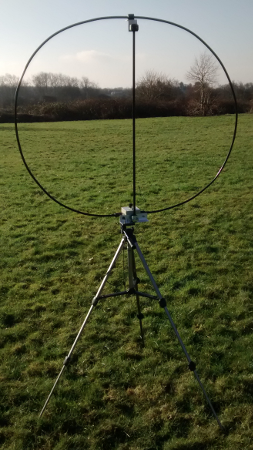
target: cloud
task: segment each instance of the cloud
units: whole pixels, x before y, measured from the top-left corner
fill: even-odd
[[[64,55],[60,57],[60,61],[71,62],[92,63],[105,63],[112,62],[116,60],[116,56],[112,56],[112,55],[94,50],[86,50],[70,55]]]

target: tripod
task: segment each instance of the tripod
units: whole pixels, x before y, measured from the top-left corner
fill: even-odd
[[[191,359],[180,336],[166,305],[166,301],[161,294],[137,242],[133,228],[129,228],[125,225],[121,225],[122,238],[113,258],[96,294],[93,299],[89,310],[83,322],[79,331],[69,352],[65,359],[61,370],[57,377],[52,389],[40,413],[40,417],[41,417],[64,370],[70,362],[72,354],[94,308],[101,299],[123,295],[135,295],[136,297],[138,314],[137,314],[140,324],[140,330],[143,346],[144,344],[144,337],[142,325],[143,316],[140,307],[139,297],[143,297],[158,300],[160,307],[164,308],[164,310],[167,316],[175,334],[188,362],[189,370],[193,372],[198,383],[204,395],[219,426],[223,431],[224,429],[217,415],[201,381],[196,371],[196,365]],[[103,289],[112,271],[119,256],[125,245],[127,246],[128,264],[129,290],[103,295],[102,294]],[[139,280],[136,273],[135,256],[134,251],[135,249],[148,276],[156,294],[155,296],[142,292],[138,291],[138,286]]]

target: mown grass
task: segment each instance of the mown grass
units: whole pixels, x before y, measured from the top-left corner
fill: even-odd
[[[253,333],[252,298],[253,236],[252,189],[253,185],[252,116],[243,114],[240,118],[237,140],[231,157],[222,175],[205,193],[185,206],[161,214],[149,215],[149,224],[138,224],[135,229],[139,244],[162,293],[168,301],[168,307],[189,353],[196,363],[200,377],[226,430],[225,434],[221,433],[192,374],[188,370],[186,360],[163,311],[155,301],[141,300],[144,315],[145,349],[141,345],[134,297],[121,297],[101,300],[95,309],[74,353],[72,364],[64,373],[43,417],[39,420],[38,415],[75,337],[120,240],[118,218],[92,218],[72,213],[51,202],[29,177],[18,154],[12,125],[1,125],[1,164],[0,168],[1,228],[0,342],[1,346],[1,386],[0,441],[2,448],[10,450],[50,449],[162,449],[167,450],[252,448],[253,404],[253,359],[252,355]],[[20,125],[20,136],[26,158],[38,178],[53,195],[70,206],[86,211],[104,214],[116,212],[131,200],[131,122],[126,120]],[[149,119],[137,120],[137,205],[144,209],[154,209],[185,199],[215,175],[229,148],[233,125],[233,116],[226,117]],[[122,289],[127,276],[125,263],[121,257],[104,292]],[[140,289],[152,292],[145,274],[137,258],[137,271],[141,280]]]

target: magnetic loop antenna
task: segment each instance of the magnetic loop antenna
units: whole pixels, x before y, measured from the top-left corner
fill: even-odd
[[[168,319],[188,362],[188,367],[193,373],[204,395],[219,426],[223,431],[223,427],[215,411],[213,406],[196,370],[196,365],[191,359],[170,314],[166,304],[166,300],[162,295],[156,283],[137,242],[132,225],[135,221],[147,221],[147,213],[153,213],[165,211],[188,202],[199,195],[213,183],[219,175],[224,167],[231,153],[236,135],[238,117],[236,99],[233,87],[227,72],[223,64],[211,48],[199,37],[191,31],[177,24],[164,20],[138,16],[131,14],[127,17],[123,16],[118,16],[102,17],[81,22],[71,25],[57,32],[44,41],[32,55],[27,64],[20,79],[15,96],[15,127],[18,146],[24,163],[30,175],[41,189],[53,200],[60,205],[75,212],[89,216],[107,217],[112,216],[120,216],[122,238],[106,273],[100,285],[96,294],[93,298],[90,308],[64,361],[61,369],[40,413],[41,417],[65,369],[71,362],[72,354],[93,310],[101,299],[105,299],[111,297],[134,295],[136,298],[142,343],[144,344],[144,338],[142,324],[143,316],[141,312],[139,298],[142,297],[152,300],[158,300],[160,307],[163,308]],[[123,207],[121,213],[117,212],[110,214],[94,214],[78,210],[66,205],[59,201],[48,192],[34,175],[26,162],[22,149],[18,131],[18,116],[17,112],[19,91],[24,76],[28,67],[35,56],[42,47],[55,36],[71,28],[91,22],[100,21],[110,19],[128,19],[128,29],[132,34],[133,42],[132,57],[133,55],[132,103],[133,173],[133,204],[129,207]],[[218,61],[226,75],[233,95],[235,106],[235,123],[232,141],[230,148],[223,164],[215,176],[209,183],[193,196],[182,202],[152,211],[140,211],[136,204],[136,166],[135,155],[136,151],[135,144],[135,117],[136,113],[135,102],[135,36],[139,29],[137,19],[160,22],[177,27],[193,35],[208,48]],[[125,247],[127,247],[128,257],[128,267],[129,289],[123,291],[102,295],[103,290],[119,256]],[[139,279],[136,272],[135,253],[136,252],[156,294],[155,296],[138,290]]]
[[[63,203],[57,199],[45,189],[37,178],[36,178],[25,159],[20,140],[18,128],[18,101],[21,84],[28,68],[33,59],[43,46],[56,36],[72,28],[89,23],[105,20],[110,20],[121,19],[128,20],[128,29],[133,35],[133,83],[132,90],[133,94],[132,101],[132,109],[133,155],[133,210],[135,216],[136,202],[136,165],[135,154],[136,150],[135,145],[135,115],[136,111],[135,104],[135,35],[139,28],[136,20],[145,20],[163,23],[179,28],[189,33],[201,42],[214,56],[222,68],[228,81],[233,97],[235,109],[235,121],[231,144],[226,157],[220,168],[212,180],[199,191],[188,199],[172,205],[163,208],[145,212],[150,214],[165,211],[184,204],[194,199],[208,188],[218,177],[225,166],[231,153],[234,143],[236,135],[238,119],[237,103],[234,89],[226,68],[218,56],[207,43],[196,34],[187,28],[175,23],[161,19],[142,16],[134,16],[132,13],[127,16],[114,16],[100,17],[76,23],[68,26],[56,32],[50,36],[37,48],[28,61],[25,67],[18,84],[15,95],[15,105],[14,109],[16,138],[21,156],[26,168],[30,175],[37,184],[48,197],[60,205],[70,210],[83,215],[101,217],[111,217],[120,216],[121,212],[114,212],[110,214],[98,214],[86,212],[73,208]]]

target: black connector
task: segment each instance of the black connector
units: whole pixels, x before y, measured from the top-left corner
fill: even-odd
[[[164,298],[160,298],[162,299],[159,299],[159,303],[160,307],[165,308],[166,306],[166,300]]]
[[[134,287],[130,288],[127,292],[128,295],[132,295],[136,293],[136,291]]]
[[[140,320],[141,320],[145,317],[144,316],[141,312],[140,314],[137,314],[137,318]]]
[[[195,371],[196,370],[196,366],[195,362],[191,361],[190,360],[189,366],[188,366],[190,371]]]
[[[139,25],[138,27],[137,21],[134,17],[134,14],[129,14],[128,17],[128,31],[133,32],[137,32],[139,29]]]

